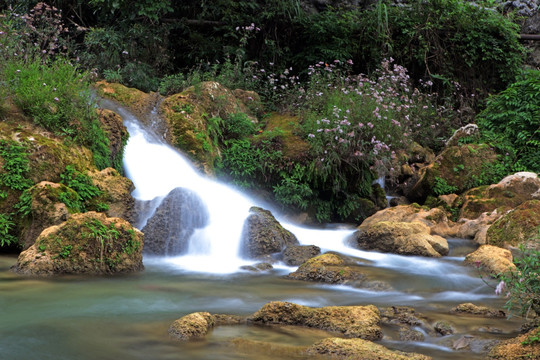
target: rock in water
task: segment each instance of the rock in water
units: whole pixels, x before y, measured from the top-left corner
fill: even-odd
[[[192,191],[182,188],[174,189],[166,196],[142,230],[145,235],[145,241],[144,252],[148,254],[161,255],[179,255],[185,252],[188,246],[188,241],[195,229],[202,228],[207,225],[209,216],[206,207],[200,198]]]
[[[106,217],[104,213],[88,212],[81,214],[74,214],[66,221],[59,225],[52,226],[43,230],[33,245],[19,255],[18,262],[14,269],[19,274],[45,276],[64,274],[88,274],[95,275],[132,272],[143,270],[142,258],[143,234],[123,219]]]
[[[297,245],[298,241],[294,235],[289,231],[283,228],[280,224],[269,211],[258,207],[252,207],[249,215],[245,222],[242,237],[242,252],[244,256],[251,258],[256,258],[260,256],[267,255],[280,252],[290,245]]]

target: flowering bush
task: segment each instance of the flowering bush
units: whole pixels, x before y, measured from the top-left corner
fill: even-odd
[[[346,73],[352,62],[343,63],[337,60],[333,64],[319,63],[311,67],[309,73],[311,77],[309,87],[305,96],[303,115],[305,119],[304,127],[313,150],[318,171],[325,177],[334,177],[332,184],[338,189],[344,189],[344,180],[340,175],[344,168],[349,168],[348,173],[358,173],[368,168],[378,176],[393,175],[392,163],[398,151],[407,149],[412,140],[420,140],[425,131],[432,131],[438,124],[441,110],[431,103],[430,94],[425,95],[413,87],[405,68],[393,63],[393,59],[383,61],[374,78],[369,78],[364,75],[353,76]]]

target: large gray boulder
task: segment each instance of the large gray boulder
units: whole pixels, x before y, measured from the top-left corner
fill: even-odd
[[[147,222],[142,231],[145,235],[145,240],[144,253],[158,255],[179,255],[187,251],[189,239],[196,229],[205,227],[208,222],[208,212],[202,200],[192,191],[182,188],[175,188],[164,199]]]
[[[282,227],[280,223],[276,220],[270,211],[257,207],[252,207],[249,215],[245,222],[242,237],[242,243],[241,252],[243,256],[250,258],[255,258],[280,252],[290,245],[297,245],[298,241],[294,235],[289,231]]]

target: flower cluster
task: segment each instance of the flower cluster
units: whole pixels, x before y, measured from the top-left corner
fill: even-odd
[[[370,78],[362,74],[353,76],[348,73],[352,61],[342,62],[337,60],[330,64],[321,62],[309,67],[310,84],[305,97],[303,112],[308,139],[318,156],[321,168],[331,172],[346,165],[359,170],[367,165],[379,176],[384,176],[393,171],[392,162],[399,150],[405,149],[421,130],[425,130],[426,122],[436,127],[435,118],[438,110],[432,103],[429,94],[425,95],[412,86],[407,70],[402,66],[393,63],[391,58],[382,62],[374,77]]]

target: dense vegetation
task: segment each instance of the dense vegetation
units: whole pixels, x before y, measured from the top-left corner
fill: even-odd
[[[538,107],[538,70],[520,76],[524,51],[517,38],[518,27],[510,16],[485,6],[458,0],[406,1],[401,7],[382,0],[367,8],[349,6],[308,9],[298,0],[252,1],[175,2],[168,0],[123,1],[91,0],[54,0],[46,4],[32,0],[3,2],[0,23],[0,55],[5,64],[0,75],[0,101],[10,99],[39,125],[71,142],[91,148],[97,168],[112,166],[107,140],[93,110],[88,88],[91,79],[103,78],[147,91],[158,90],[166,96],[206,80],[215,80],[228,87],[257,91],[266,111],[288,112],[293,117],[273,118],[260,115],[256,125],[241,113],[207,119],[209,136],[221,152],[214,165],[219,175],[244,188],[263,189],[284,206],[310,211],[319,221],[358,221],[385,202],[373,181],[382,176],[396,180],[399,165],[407,162],[410,146],[416,143],[439,152],[454,129],[471,122],[479,123],[482,136],[462,141],[491,143],[505,161],[489,168],[470,187],[493,182],[515,170],[538,171],[539,158]],[[10,216],[2,217],[2,228],[10,231]]]

